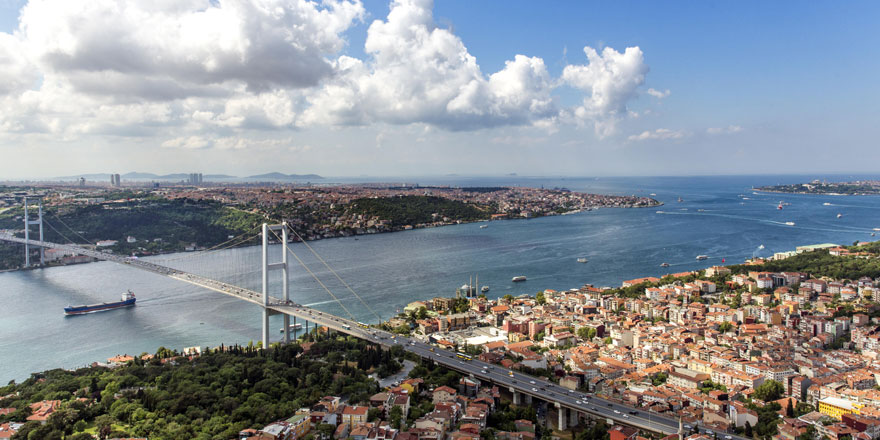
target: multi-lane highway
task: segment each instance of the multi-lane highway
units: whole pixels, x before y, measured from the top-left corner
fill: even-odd
[[[630,425],[641,429],[668,434],[678,433],[679,427],[679,420],[667,416],[663,416],[578,391],[570,390],[552,382],[483,362],[477,359],[466,359],[451,351],[437,348],[416,339],[403,337],[379,330],[361,327],[355,322],[297,305],[278,305],[269,307],[281,313],[286,313],[369,341],[387,346],[400,345],[406,350],[426,359],[430,359],[441,365],[481,380],[493,383],[523,396],[540,399],[556,406],[558,412],[565,413],[558,421],[573,426],[578,414],[588,414],[592,416],[610,419],[615,422]],[[747,440],[747,439],[720,431],[716,432],[700,426],[699,431],[710,434],[717,434],[718,439],[731,440]],[[692,427],[686,424],[683,429],[690,431]]]

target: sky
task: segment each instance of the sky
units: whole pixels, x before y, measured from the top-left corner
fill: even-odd
[[[431,0],[192,0],[0,0],[0,180],[115,172],[199,172],[243,176],[273,171],[341,176],[499,175],[586,176],[845,173],[876,173],[880,115],[878,2],[670,2],[647,1],[577,2]]]

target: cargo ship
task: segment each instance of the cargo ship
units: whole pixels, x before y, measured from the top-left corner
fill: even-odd
[[[121,295],[121,301],[89,305],[68,306],[64,308],[65,315],[75,315],[91,313],[121,308],[135,305],[136,300],[135,296],[130,290]]]

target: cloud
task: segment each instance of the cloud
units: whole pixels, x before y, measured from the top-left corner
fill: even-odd
[[[713,127],[706,130],[709,135],[717,135],[738,133],[744,129],[740,126],[734,125],[730,125],[726,127]]]
[[[339,73],[321,89],[307,98],[310,104],[304,115],[305,123],[355,125],[383,122],[394,124],[426,123],[454,130],[471,129],[503,125],[529,124],[542,119],[554,117],[557,113],[551,95],[551,79],[541,58],[516,55],[512,61],[507,61],[504,69],[486,77],[459,37],[447,29],[436,27],[432,12],[433,3],[429,0],[393,0],[387,20],[375,20],[368,29],[365,48],[370,60],[363,61],[346,56],[339,57],[334,65]]]
[[[664,128],[660,128],[653,131],[646,130],[639,134],[629,136],[627,140],[632,141],[659,140],[671,140],[684,138],[690,135],[690,133],[682,130],[676,131]]]
[[[213,142],[201,136],[189,136],[187,137],[180,137],[167,140],[160,145],[164,148],[181,149],[201,149],[209,147],[213,145]]]
[[[26,51],[20,39],[13,35],[4,33],[0,33],[0,96],[19,93],[29,89],[34,85],[38,78],[38,71],[31,61],[26,55]]]
[[[639,47],[628,47],[621,53],[609,47],[604,48],[601,55],[592,47],[585,47],[584,51],[589,61],[588,65],[568,65],[563,69],[562,80],[570,86],[590,94],[582,99],[584,104],[574,109],[574,116],[581,121],[593,121],[597,135],[603,137],[613,134],[616,129],[616,124],[627,115],[627,103],[635,97],[637,88],[644,84],[649,68],[644,61],[643,53]]]
[[[562,82],[551,77],[542,58],[516,54],[500,71],[485,75],[460,38],[447,29],[437,28],[432,15],[433,2],[429,0],[393,0],[387,20],[376,20],[369,27],[364,49],[370,58],[364,61],[345,56],[339,57],[334,64],[338,75],[327,81],[324,87],[306,98],[310,104],[303,117],[304,124],[363,125],[378,122],[394,124],[426,123],[451,130],[467,130],[509,125],[532,125],[553,131],[564,115],[573,115],[578,123],[595,122],[598,131],[605,135],[613,133],[615,123],[627,116],[626,103],[635,97],[637,87],[643,84],[648,68],[638,47],[628,48],[622,54],[608,47],[600,55],[590,47],[583,48],[590,64],[566,66],[563,80],[581,91],[589,92],[582,106],[575,109],[560,109],[552,93]]]
[[[659,91],[655,89],[651,88],[650,87],[647,91],[648,94],[658,99],[662,99],[669,96],[672,92],[668,89],[667,89],[663,91]]]
[[[18,30],[0,36],[0,134],[52,136],[52,141],[88,141],[97,136],[144,137],[144,144],[186,149],[213,148],[234,150],[268,145],[234,140],[248,137],[287,136],[291,133],[329,127],[414,125],[450,131],[480,130],[501,127],[535,127],[552,134],[563,124],[594,127],[599,136],[612,135],[618,122],[635,114],[626,108],[644,82],[648,69],[640,48],[594,50],[586,46],[587,64],[566,66],[561,77],[552,76],[543,58],[514,53],[497,72],[483,72],[477,60],[450,27],[439,27],[434,18],[432,0],[391,0],[388,16],[369,23],[362,59],[343,54],[346,33],[366,15],[361,0],[194,0],[187,2],[166,0],[30,0],[21,12]],[[560,93],[575,94],[576,106],[563,106]]]
[[[303,88],[317,85],[321,79],[333,75],[333,68],[324,55],[337,53],[345,44],[341,34],[365,14],[360,2],[326,0],[320,4],[305,0],[265,0],[258,2],[227,0],[197,0],[188,2],[120,0],[32,0],[22,9],[19,28],[29,51],[45,71],[66,77],[77,90],[91,94],[124,95],[131,94],[147,99],[167,99],[211,93],[214,86],[231,82],[245,84],[249,91],[260,92],[275,88]]]

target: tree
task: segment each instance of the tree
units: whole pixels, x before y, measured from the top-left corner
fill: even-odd
[[[546,304],[546,299],[544,295],[543,291],[539,292],[538,292],[535,298],[538,305],[542,305]]]
[[[510,294],[505,294],[502,298],[505,302],[509,303],[513,301],[514,297]]]
[[[319,433],[326,439],[332,438],[335,431],[335,425],[324,423],[319,423],[316,428]]]
[[[587,338],[589,328],[587,327],[582,327],[577,330],[577,335],[580,339],[584,340],[588,340],[588,336]]]
[[[426,307],[419,307],[419,308],[416,314],[417,319],[422,320],[426,318],[427,316],[427,311]]]
[[[114,421],[113,417],[107,414],[99,415],[95,420],[95,425],[97,429],[97,433],[100,439],[105,439],[109,436],[112,431],[112,425]]]
[[[389,412],[389,420],[393,428],[398,430],[401,428],[402,410],[400,406],[393,406]]]
[[[780,382],[773,380],[767,380],[756,388],[754,394],[755,397],[766,402],[777,400],[784,394],[784,387]]]
[[[791,399],[788,399],[788,403],[786,409],[786,416],[792,419],[795,415],[795,413]]]
[[[370,408],[368,411],[367,421],[372,422],[378,420],[381,414],[381,410],[377,408]]]
[[[744,435],[747,437],[752,437],[753,435],[753,430],[751,425],[749,421],[745,421],[744,431]]]
[[[729,322],[725,321],[719,325],[719,332],[724,333],[728,332],[729,331],[733,328],[732,324]]]

